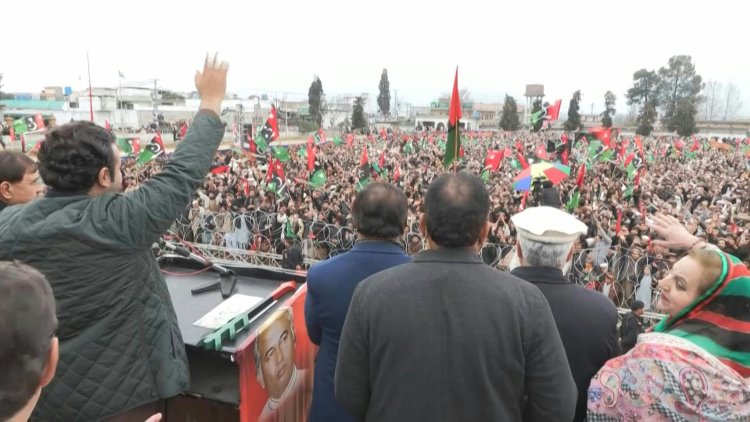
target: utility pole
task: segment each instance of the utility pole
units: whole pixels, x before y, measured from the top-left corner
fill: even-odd
[[[394,90],[394,113],[396,118],[396,122],[398,122],[399,116],[398,109],[398,105],[397,94],[398,90]]]
[[[153,120],[156,125],[158,130],[159,126],[158,117],[158,105],[159,101],[158,86],[157,88],[158,83],[158,79],[154,79],[154,85],[152,94],[153,106],[153,110],[152,114]]]

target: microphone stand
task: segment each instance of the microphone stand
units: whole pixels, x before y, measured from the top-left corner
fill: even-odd
[[[234,271],[226,268],[193,253],[186,248],[161,239],[160,243],[163,247],[172,251],[180,256],[201,264],[206,265],[219,274],[219,280],[212,281],[190,290],[193,295],[215,290],[220,290],[222,297],[226,299],[233,294],[236,286],[236,275]]]

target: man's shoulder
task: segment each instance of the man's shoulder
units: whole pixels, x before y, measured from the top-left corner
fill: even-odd
[[[574,297],[579,300],[580,305],[596,309],[598,312],[608,314],[616,318],[617,310],[613,302],[601,293],[590,289],[588,289],[580,285],[576,284],[572,286]]]

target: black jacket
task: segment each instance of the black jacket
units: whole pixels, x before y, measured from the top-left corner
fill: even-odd
[[[540,289],[548,301],[567,355],[568,362],[578,390],[578,399],[574,421],[585,421],[588,389],[591,379],[606,361],[617,356],[619,352],[617,329],[617,312],[613,302],[600,293],[587,289],[580,285],[569,283],[564,277],[560,269],[549,267],[520,267],[512,270],[513,275],[530,282]]]
[[[335,376],[335,395],[339,404],[359,421],[555,421],[573,419],[576,396],[575,386],[549,306],[540,291],[531,284],[485,265],[477,254],[466,250],[426,250],[415,256],[413,261],[378,273],[362,281],[354,292],[341,336]]]
[[[626,315],[620,328],[622,353],[626,353],[634,347],[637,341],[637,336],[644,332],[642,319],[631,312]]]

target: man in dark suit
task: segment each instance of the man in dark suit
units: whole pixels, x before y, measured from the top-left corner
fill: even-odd
[[[521,266],[512,270],[512,274],[537,286],[547,299],[556,323],[578,391],[575,419],[554,418],[560,421],[585,421],[588,386],[591,379],[606,361],[617,356],[619,351],[616,326],[617,314],[614,304],[603,295],[568,281],[565,276],[571,264],[576,239],[587,232],[587,226],[571,215],[555,208],[542,206],[529,208],[515,215],[511,219],[517,230],[516,255]]]
[[[477,254],[489,232],[489,198],[482,179],[465,173],[442,175],[432,182],[426,194],[420,229],[428,240],[429,250],[421,252],[409,263],[383,271],[361,282],[354,294],[342,333],[335,376],[336,399],[358,420],[387,421],[542,421],[572,419],[576,400],[575,386],[549,306],[537,287],[485,265]]]
[[[305,318],[308,334],[312,342],[320,346],[315,366],[313,397],[309,418],[311,422],[321,421],[332,422],[355,420],[336,401],[334,395],[334,375],[341,332],[353,293],[360,281],[385,269],[408,262],[410,258],[405,254],[400,244],[400,238],[407,225],[407,200],[403,192],[391,185],[382,183],[371,183],[358,194],[353,205],[353,219],[357,232],[357,240],[353,248],[348,252],[317,264],[310,269],[307,276],[307,295],[305,305]]]

